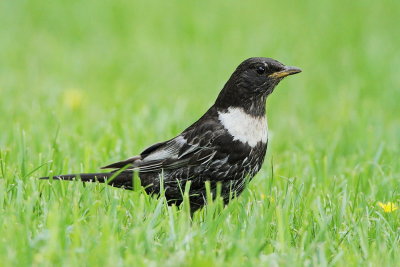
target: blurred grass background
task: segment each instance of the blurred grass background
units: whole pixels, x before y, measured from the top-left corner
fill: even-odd
[[[377,201],[399,203],[400,109],[400,36],[398,32],[400,3],[393,1],[219,1],[186,2],[182,1],[37,1],[0,1],[0,190],[0,261],[7,266],[28,265],[189,265],[258,264],[339,265],[378,264],[393,265],[399,261],[399,212],[384,213],[377,205]],[[198,213],[191,223],[184,211],[163,206],[162,201],[145,196],[139,192],[126,192],[98,185],[83,186],[78,183],[56,183],[38,182],[35,177],[56,173],[96,171],[99,166],[137,154],[148,145],[176,135],[206,111],[231,73],[242,60],[253,56],[272,57],[286,64],[301,67],[304,72],[282,82],[267,103],[270,136],[269,149],[264,167],[240,198],[223,210],[216,204]]]

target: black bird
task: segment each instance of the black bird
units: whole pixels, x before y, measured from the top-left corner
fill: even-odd
[[[108,183],[110,185],[127,189],[133,189],[133,172],[137,171],[142,185],[148,194],[158,194],[163,186],[169,204],[173,203],[179,205],[182,201],[186,182],[191,181],[190,190],[190,204],[192,213],[206,204],[206,191],[205,182],[209,180],[211,191],[215,194],[218,182],[221,184],[221,195],[225,203],[242,192],[247,181],[253,178],[260,169],[266,153],[268,140],[268,133],[265,109],[267,96],[271,94],[276,86],[284,77],[301,72],[299,68],[287,66],[271,58],[255,57],[243,61],[233,73],[223,88],[212,107],[197,121],[177,136],[169,140],[155,144],[147,148],[139,155],[102,167],[115,170],[107,173],[90,173],[58,175],[52,178],[63,180],[73,180],[78,177],[85,182],[95,181]]]

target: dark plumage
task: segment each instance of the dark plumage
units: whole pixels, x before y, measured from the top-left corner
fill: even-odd
[[[78,177],[85,182],[93,181],[106,182],[113,186],[132,190],[132,179],[134,170],[138,172],[141,182],[147,192],[151,194],[160,192],[160,180],[164,182],[165,196],[169,203],[174,203],[178,205],[182,202],[182,192],[187,181],[191,181],[190,192],[191,211],[195,211],[205,205],[205,182],[209,181],[212,192],[216,192],[217,182],[221,182],[221,194],[226,204],[232,196],[237,196],[242,192],[247,181],[253,178],[256,173],[260,170],[266,153],[268,136],[265,114],[265,105],[267,96],[272,93],[276,85],[286,76],[301,72],[298,68],[288,67],[277,61],[269,58],[249,58],[240,64],[231,76],[220,93],[214,105],[197,121],[176,137],[167,141],[155,144],[147,148],[138,156],[103,167],[117,170],[108,173],[71,174],[54,176],[53,179],[72,180]]]

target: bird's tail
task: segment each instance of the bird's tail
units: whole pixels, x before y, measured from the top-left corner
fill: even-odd
[[[123,187],[126,189],[132,189],[133,172],[129,171],[125,171],[121,172],[97,173],[83,173],[75,174],[57,175],[52,177],[55,180],[64,180],[73,181],[75,180],[85,182],[95,182],[106,183],[112,186],[117,187]],[[50,180],[50,177],[42,177],[38,179],[46,180]]]

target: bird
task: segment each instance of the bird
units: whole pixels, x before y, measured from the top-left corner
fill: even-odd
[[[180,205],[183,201],[183,192],[190,181],[189,198],[190,211],[193,213],[207,204],[207,181],[212,195],[216,196],[217,188],[224,204],[228,204],[231,199],[240,195],[249,181],[258,173],[262,166],[266,154],[268,143],[268,130],[266,114],[266,99],[284,77],[302,72],[300,68],[285,65],[271,58],[259,57],[253,57],[245,60],[236,68],[218,95],[214,104],[195,122],[174,138],[151,145],[142,151],[139,155],[104,166],[102,169],[112,169],[108,172],[67,174],[44,177],[40,179],[73,180],[80,180],[84,182],[98,182],[125,189],[133,189],[133,176],[136,172],[141,184],[147,194],[156,195],[163,193],[169,205]]]

